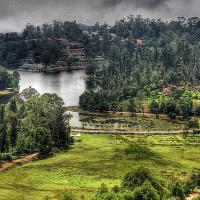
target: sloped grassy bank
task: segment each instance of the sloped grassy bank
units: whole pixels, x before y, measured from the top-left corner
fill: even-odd
[[[199,170],[200,156],[199,154],[200,150],[199,141],[200,143],[200,135],[190,135],[186,137],[181,135],[169,135],[130,136],[98,135],[81,134],[81,138],[77,138],[77,142],[73,145],[69,151],[57,153],[55,157],[27,164],[10,170],[4,173],[0,174],[0,199],[17,200],[26,199],[33,200],[41,199],[47,195],[56,197],[64,190],[70,190],[79,196],[84,195],[86,198],[94,194],[96,190],[103,182],[111,186],[120,184],[123,177],[126,173],[138,167],[143,166],[148,168],[158,176],[162,178],[165,182],[169,182],[176,178],[183,181],[187,179],[192,173]]]

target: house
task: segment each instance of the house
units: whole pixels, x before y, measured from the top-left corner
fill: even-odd
[[[164,89],[163,87],[162,93],[165,94],[169,94],[171,91],[170,87],[165,87]]]
[[[58,60],[55,64],[57,66],[66,66],[66,65],[65,61]]]
[[[84,56],[85,54],[84,49],[82,48],[78,48],[76,49],[69,49],[67,52],[70,57],[75,57]]]
[[[25,63],[21,66],[20,67],[21,70],[33,71],[38,72],[42,72],[44,69],[44,65],[35,63],[33,64]]]
[[[140,46],[144,44],[144,41],[140,39],[136,39],[135,42],[138,46]]]
[[[77,46],[81,46],[81,44],[75,41],[74,41],[67,39],[61,38],[56,40],[59,41],[61,44],[62,45],[65,47],[69,48],[72,47]]]
[[[27,70],[32,69],[33,65],[34,64],[30,64],[27,63],[23,64],[21,67],[20,65],[20,69],[22,69]]]

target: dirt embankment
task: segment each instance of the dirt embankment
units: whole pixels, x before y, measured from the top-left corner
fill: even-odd
[[[1,173],[10,169],[14,167],[19,166],[23,164],[31,162],[38,159],[38,153],[34,153],[36,154],[33,154],[21,157],[21,158],[14,160],[11,162],[7,162],[3,164],[0,168],[0,173]]]

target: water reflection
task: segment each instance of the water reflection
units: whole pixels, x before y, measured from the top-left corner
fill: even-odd
[[[21,77],[20,86],[20,91],[30,86],[36,89],[40,94],[47,93],[55,93],[59,96],[63,98],[66,105],[67,106],[77,106],[79,102],[79,96],[84,92],[86,88],[85,81],[83,77],[85,76],[85,72],[82,70],[78,71],[68,72],[63,72],[55,74],[34,73],[28,72],[19,72]]]

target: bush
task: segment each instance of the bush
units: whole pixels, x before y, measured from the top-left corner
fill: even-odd
[[[77,200],[77,198],[71,193],[67,192],[63,194],[59,199],[60,200]]]
[[[0,160],[5,161],[12,162],[13,160],[12,156],[9,154],[3,154],[5,155],[0,155]]]
[[[120,191],[119,187],[118,189],[116,188],[117,186],[112,190],[116,190],[111,192],[108,189],[107,185],[103,184],[102,184],[100,188],[98,190],[95,196],[95,197],[92,198],[92,200],[121,200],[122,198],[122,194],[116,191]]]
[[[133,194],[133,196],[132,200],[160,200],[160,197],[158,193],[154,187],[152,186],[150,182],[146,181],[141,187],[136,188]]]
[[[193,130],[193,134],[200,134],[200,130]]]
[[[193,119],[189,120],[188,124],[187,124],[189,128],[193,128],[198,129],[199,127],[199,120],[196,118],[191,118]]]
[[[151,183],[151,184],[159,193],[161,196],[164,193],[163,188],[159,181],[153,176],[149,170],[143,167],[140,167],[134,171],[129,173],[125,176],[123,181],[122,183],[122,187],[129,190],[133,190],[138,187],[140,187],[147,181]]]
[[[106,184],[102,184],[99,188],[98,190],[98,194],[101,194],[108,193],[108,188]]]
[[[184,192],[186,196],[192,193],[195,188],[196,187],[194,183],[190,180],[191,181],[186,182],[183,187],[184,191]]]
[[[173,120],[176,119],[176,114],[171,112],[168,114],[168,117]]]
[[[113,192],[115,193],[119,193],[121,189],[119,186],[114,186],[112,189]]]
[[[43,200],[52,200],[52,198],[48,196],[45,196]]]
[[[172,196],[180,198],[180,200],[184,200],[185,198],[185,194],[182,184],[176,181],[176,182],[171,185],[171,192]]]
[[[194,184],[195,187],[200,187],[200,174],[199,173],[197,174],[192,175],[191,179],[193,184]]]

